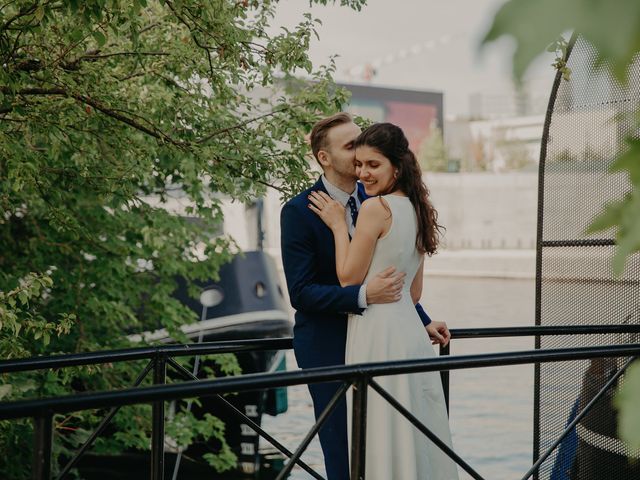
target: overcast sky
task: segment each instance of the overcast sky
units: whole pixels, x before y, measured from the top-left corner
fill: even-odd
[[[338,54],[336,80],[351,83],[364,83],[357,73],[358,68],[368,63],[381,63],[369,84],[388,87],[442,91],[444,95],[446,116],[469,114],[469,95],[476,92],[497,95],[512,91],[510,56],[511,46],[507,40],[492,44],[481,51],[479,47],[480,39],[488,28],[494,13],[505,0],[372,0],[359,12],[335,5],[310,7],[304,0],[281,0],[272,26],[293,26],[301,20],[304,12],[309,11],[324,23],[319,28],[320,41],[314,39],[310,51],[313,64],[326,63],[331,54]],[[554,55],[549,54],[537,62],[528,72],[529,92],[534,97],[548,98],[555,71],[550,66]]]

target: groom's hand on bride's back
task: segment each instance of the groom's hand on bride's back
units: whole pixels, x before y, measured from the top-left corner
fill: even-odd
[[[395,267],[389,267],[376,275],[366,283],[366,296],[367,304],[376,304],[391,303],[399,301],[402,296],[402,289],[405,281],[406,273],[402,272],[397,272]]]

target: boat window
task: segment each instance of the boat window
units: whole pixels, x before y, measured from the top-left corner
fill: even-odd
[[[258,298],[262,298],[266,296],[267,292],[265,284],[262,282],[257,282],[255,286],[255,293]]]

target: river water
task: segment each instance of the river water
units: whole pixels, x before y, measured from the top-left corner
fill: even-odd
[[[484,477],[494,480],[518,478],[526,472],[532,463],[533,389],[533,365],[524,365],[452,371],[450,379],[450,419],[455,451]],[[535,296],[534,279],[505,279],[426,276],[422,303],[433,319],[446,321],[450,328],[477,328],[533,325]],[[275,417],[264,416],[263,423],[265,429],[293,451],[314,423],[311,400],[305,385],[288,389],[289,408],[286,414]],[[456,355],[534,349],[533,338],[455,339],[451,347],[451,355]],[[324,476],[323,459],[317,436],[301,458]],[[313,478],[296,466],[290,478],[297,480]],[[288,370],[298,369],[291,351],[287,355]],[[460,469],[460,480],[470,478]]]

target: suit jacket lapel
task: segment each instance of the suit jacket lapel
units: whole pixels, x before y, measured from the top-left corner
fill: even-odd
[[[361,203],[364,201],[369,198],[366,193],[364,187],[364,186],[361,182],[357,182],[357,191],[358,197]]]

